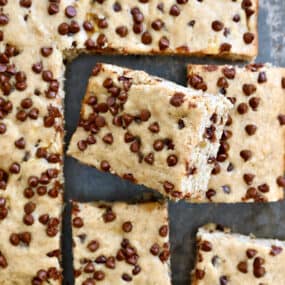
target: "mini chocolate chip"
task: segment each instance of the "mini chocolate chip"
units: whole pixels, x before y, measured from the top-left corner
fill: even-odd
[[[127,273],[123,273],[122,275],[122,279],[127,282],[128,282],[132,281],[132,277],[128,274]]]
[[[51,47],[42,47],[41,50],[41,54],[45,57],[47,57],[51,55],[53,51],[53,48]]]
[[[211,251],[212,249],[212,244],[208,241],[204,240],[206,241],[203,241],[200,245],[201,250],[207,252]]]
[[[220,280],[220,285],[227,285],[228,283],[228,277],[226,276],[221,276],[219,280]]]
[[[163,184],[164,189],[166,193],[168,193],[174,189],[174,185],[170,182],[169,181],[165,181]]]
[[[284,189],[285,185],[285,177],[281,176],[279,176],[276,180],[278,186],[283,187]]]
[[[250,159],[251,159],[252,155],[253,155],[251,151],[249,150],[243,150],[240,152],[240,156],[244,159],[242,160],[247,161]]]
[[[116,214],[110,210],[106,211],[103,215],[103,219],[105,223],[108,223],[114,221],[116,218]]]
[[[160,129],[159,123],[157,122],[155,122],[151,124],[148,129],[152,132],[155,133],[159,133]]]
[[[213,189],[209,189],[206,193],[207,200],[208,198],[211,202],[212,198],[213,197],[216,195],[216,191]]]
[[[172,96],[170,100],[170,104],[174,106],[175,107],[179,107],[183,104],[184,100],[185,94],[178,92],[176,93]]]
[[[150,249],[150,251],[152,255],[157,256],[159,254],[160,250],[160,246],[156,243],[152,245]]]
[[[221,22],[217,20],[215,21],[213,21],[212,24],[212,29],[217,32],[222,30],[224,28],[224,24]]]
[[[67,6],[65,9],[65,14],[68,18],[72,18],[76,16],[77,13],[75,7],[70,5],[71,6]]]
[[[246,44],[251,44],[253,41],[255,37],[253,33],[247,32],[245,34],[244,32],[243,39]]]
[[[200,280],[202,280],[203,279],[205,275],[205,271],[204,270],[196,269],[195,272],[195,277]]]
[[[156,139],[153,145],[153,148],[157,151],[161,151],[164,147],[164,141],[160,139],[157,140]]]
[[[233,67],[224,67],[222,70],[222,71],[226,78],[230,79],[234,79],[236,74],[235,68]]]
[[[255,177],[255,176],[254,174],[246,173],[243,175],[243,178],[247,185],[251,185],[252,184]]]
[[[243,273],[247,273],[248,271],[247,265],[248,267],[247,262],[243,262],[245,261],[241,262],[237,265],[238,270]]]
[[[269,192],[270,189],[268,184],[264,183],[265,184],[262,184],[258,186],[258,190],[263,193],[265,193]]]
[[[107,133],[109,134],[104,135],[102,139],[105,143],[110,145],[113,144],[113,140],[114,141],[112,133]]]
[[[283,250],[283,248],[279,246],[272,245],[270,253],[271,256],[275,256],[280,254]]]
[[[247,113],[248,109],[248,107],[246,103],[240,103],[237,108],[238,113],[242,115],[243,114]]]
[[[262,83],[267,82],[267,77],[265,72],[263,71],[259,73],[258,78],[258,83]]]
[[[180,14],[180,9],[178,5],[174,4],[175,5],[172,5],[170,9],[169,14],[173,16],[179,16]]]
[[[169,46],[170,42],[169,44],[169,39],[167,37],[163,36],[159,41],[159,49],[163,51],[164,50],[166,50]]]
[[[176,155],[169,155],[167,158],[167,163],[169,167],[172,167],[176,165],[178,161],[178,159]]]
[[[97,240],[93,240],[89,242],[87,246],[87,248],[90,250],[88,251],[95,252],[99,247],[99,242]]]
[[[81,220],[83,219],[79,217],[75,217],[73,220],[72,225],[73,223],[73,226],[77,228],[81,228],[84,224],[83,220]]]
[[[255,134],[257,130],[257,126],[252,124],[249,124],[245,126],[245,130],[249,136],[251,136]]]
[[[242,88],[243,88],[243,91],[246,96],[249,96],[256,92],[256,88],[255,85],[251,84],[244,84]]]
[[[254,257],[257,253],[258,252],[254,249],[248,249],[246,252],[247,257],[250,259]]]
[[[131,222],[129,221],[125,222],[124,222],[122,226],[123,231],[127,233],[131,232],[133,227]]]
[[[128,33],[128,28],[125,26],[120,26],[116,28],[116,33],[121,37],[126,37]]]
[[[160,227],[159,231],[159,235],[162,237],[166,237],[168,234],[168,226],[166,225],[164,225]]]
[[[258,107],[260,102],[260,98],[256,97],[254,97],[250,99],[249,102],[250,107],[255,111],[256,111]]]

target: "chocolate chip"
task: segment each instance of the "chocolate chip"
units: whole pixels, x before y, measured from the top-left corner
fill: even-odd
[[[102,162],[101,160],[100,166],[101,170],[105,171],[105,172],[109,171],[111,167],[109,163],[107,162],[109,161],[104,160]]]
[[[72,225],[73,223],[73,226],[77,228],[81,228],[84,224],[83,220],[81,220],[83,219],[79,217],[75,217],[73,220]]]
[[[244,159],[242,160],[247,161],[250,159],[251,159],[252,155],[253,155],[251,151],[249,150],[243,150],[240,152],[240,156]]]
[[[152,165],[154,162],[154,154],[152,153],[150,153],[144,157],[144,161],[149,164]]]
[[[217,32],[222,30],[224,28],[224,24],[221,22],[217,20],[215,21],[213,21],[212,24],[212,29]]]
[[[162,237],[166,237],[168,234],[168,226],[166,225],[164,225],[160,227],[159,231],[159,235]]]
[[[257,253],[258,252],[254,249],[248,249],[246,252],[247,257],[250,259],[254,257]]]
[[[123,273],[122,275],[122,279],[127,282],[128,282],[132,281],[132,277],[128,274],[127,273]]]
[[[219,49],[220,53],[225,53],[230,52],[230,51],[232,47],[232,45],[228,43],[223,43],[221,44]]]
[[[102,139],[105,143],[110,145],[113,144],[113,140],[114,141],[112,133],[107,133],[109,134],[104,135]]]
[[[176,155],[169,155],[167,158],[167,163],[169,167],[172,167],[176,165],[178,161],[178,159]],[[157,150],[156,147],[155,149]]]
[[[212,196],[213,198],[216,194],[216,191],[213,189],[209,189],[206,193],[207,200],[208,198],[211,202],[212,200]]]
[[[129,221],[125,222],[124,222],[122,226],[123,231],[127,233],[131,232],[133,227],[131,222]]]
[[[12,163],[9,168],[10,173],[14,174],[18,174],[19,173],[21,168],[20,165],[21,164],[16,163]]]
[[[278,186],[283,187],[284,189],[285,185],[285,177],[281,176],[279,176],[276,180]]]
[[[42,47],[41,50],[41,54],[45,57],[47,57],[51,55],[53,51],[53,48],[51,47]]]
[[[237,108],[238,113],[242,115],[246,113],[247,113],[248,109],[248,107],[246,103],[240,103]]]
[[[212,249],[212,244],[208,241],[204,240],[206,241],[203,241],[200,245],[201,250],[207,252],[211,251]]]
[[[85,140],[80,140],[79,142],[78,140],[77,146],[80,151],[83,151],[87,149],[87,144]]]
[[[164,189],[166,193],[168,193],[174,189],[174,185],[170,182],[169,181],[165,181],[163,184]]]
[[[146,45],[148,45],[152,43],[152,38],[151,34],[147,31],[146,31],[142,34],[141,39],[142,43]]]
[[[262,83],[267,82],[267,77],[265,72],[263,71],[259,73],[258,78],[258,83]]]
[[[97,240],[93,240],[89,242],[87,246],[87,248],[90,250],[88,251],[95,252],[99,247],[99,242]]]
[[[58,13],[59,11],[59,7],[58,3],[50,3],[48,7],[48,11],[49,15],[53,15]]]
[[[164,22],[160,19],[156,19],[158,20],[153,21],[151,25],[154,30],[157,31],[161,30],[163,28],[164,24]]]
[[[241,262],[237,265],[237,269],[241,272],[243,273],[247,273],[248,271],[247,265],[248,267],[247,262],[243,262],[245,261]]]
[[[270,189],[268,184],[264,183],[265,184],[262,184],[258,186],[258,190],[263,193],[265,193],[269,192]]]
[[[175,16],[175,17],[180,15],[180,9],[178,5],[175,4],[171,6],[169,13],[170,15]]]
[[[159,123],[157,122],[155,122],[151,124],[148,129],[152,132],[155,133],[159,133],[160,129]]]
[[[160,250],[160,246],[156,243],[152,245],[150,249],[150,251],[152,255],[157,256],[159,254]]]
[[[281,126],[285,125],[285,115],[278,115],[278,119]]]
[[[251,185],[252,184],[255,177],[255,176],[254,174],[246,173],[243,175],[243,178],[247,185]]]
[[[257,130],[257,126],[252,124],[249,124],[245,126],[245,130],[249,136],[251,136],[255,134]]]
[[[103,215],[103,219],[105,223],[108,223],[114,221],[116,218],[116,214],[110,210],[107,210]]]
[[[223,73],[226,78],[230,79],[234,79],[236,74],[235,68],[233,67],[224,67],[222,70]]]
[[[244,84],[242,88],[243,88],[243,91],[246,96],[249,96],[256,92],[256,88],[255,85],[251,84]]]
[[[105,276],[105,273],[104,272],[99,270],[100,271],[95,271],[93,275],[93,277],[96,279],[94,280],[100,281],[104,280]]]
[[[270,253],[271,256],[275,256],[280,254],[283,250],[283,248],[279,246],[272,245]]]
[[[220,281],[220,285],[227,285],[228,283],[228,277],[226,276],[221,276],[219,280]]]
[[[243,39],[246,44],[251,44],[253,41],[255,37],[253,33],[247,32],[245,34],[244,32]]]
[[[121,37],[126,37],[128,33],[128,28],[125,26],[120,26],[116,28],[116,33]]]
[[[75,17],[77,13],[75,7],[70,5],[71,6],[67,6],[65,9],[65,13],[66,17],[71,18]]]
[[[169,42],[168,38],[164,36],[159,40],[159,48],[161,51],[166,50],[169,46],[170,43]]]
[[[153,145],[153,148],[157,151],[161,151],[164,147],[164,141],[160,139],[157,140],[156,139]]]
[[[200,280],[202,280],[203,279],[205,275],[205,271],[204,270],[196,269],[195,272],[195,277]]]
[[[260,98],[256,97],[254,97],[250,99],[249,102],[250,107],[254,110],[252,111],[256,111],[260,103]]]
[[[179,107],[183,104],[184,100],[185,94],[178,92],[176,93],[172,96],[170,100],[170,104],[174,106],[175,107]]]

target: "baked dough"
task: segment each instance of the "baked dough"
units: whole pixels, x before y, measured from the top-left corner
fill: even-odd
[[[150,187],[175,200],[187,197],[199,199],[207,187],[210,174],[213,166],[209,159],[216,155],[221,135],[231,104],[221,96],[203,94],[199,91],[192,92],[188,89],[162,79],[150,76],[142,71],[135,71],[107,64],[96,64],[89,82],[82,107],[79,125],[73,136],[67,153],[82,162],[106,172],[110,172],[130,181]]]
[[[210,66],[188,65],[188,86],[195,90],[202,88],[213,94],[222,93],[234,103],[234,107],[230,112],[230,116],[222,137],[220,149],[217,158],[213,160],[214,168],[204,200],[204,202],[224,202],[228,203],[245,202],[258,202],[277,201],[282,199],[284,195],[285,180],[283,175],[285,170],[285,69],[268,65],[254,64],[242,68],[227,66]]]

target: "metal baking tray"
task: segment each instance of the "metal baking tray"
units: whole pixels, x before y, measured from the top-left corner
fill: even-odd
[[[172,256],[171,261],[173,285],[190,285],[190,272],[194,266],[195,256],[195,235],[198,227],[209,222],[213,222],[230,226],[234,231],[246,234],[253,233],[258,237],[278,238],[285,240],[285,202],[266,204],[237,204],[233,205],[217,204],[209,204],[199,205],[182,202],[177,203],[169,202],[170,226],[170,236]],[[71,63],[67,64],[65,87],[66,94],[65,103],[66,134],[65,143],[67,146],[78,122],[80,112],[81,102],[87,85],[87,81],[92,69],[97,62],[104,62],[146,71],[151,74],[171,80],[182,85],[186,85],[186,64],[191,63],[208,64],[212,63],[217,64],[232,63],[228,61],[215,60],[211,58],[198,58],[161,56],[127,56],[81,55]],[[70,207],[69,200],[88,201],[102,200],[113,201],[144,201],[162,198],[158,194],[142,186],[137,186],[112,175],[99,172],[95,169],[81,164],[69,157],[65,157],[65,199],[66,205],[64,214],[63,237],[63,250],[64,284],[74,285],[72,266],[72,243],[70,223]],[[267,62],[285,67],[285,0],[260,0],[259,29],[259,41],[260,51],[256,62]],[[244,64],[241,62],[233,64]]]

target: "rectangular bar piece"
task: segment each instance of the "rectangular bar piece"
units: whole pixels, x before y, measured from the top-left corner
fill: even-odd
[[[25,49],[9,44],[1,43],[0,48],[1,68],[0,75],[2,79],[0,90],[0,285],[18,284],[16,285],[61,284],[62,278],[60,262],[61,258],[60,241],[63,178],[62,161],[63,139],[63,120],[62,103],[63,93],[62,86],[63,70],[61,53],[54,47],[46,47],[44,51],[39,46]]]
[[[89,50],[95,49],[107,50],[130,54],[178,54],[203,56],[211,55],[233,59],[241,59],[245,60],[252,59],[258,54],[258,33],[257,28],[258,0],[241,0],[235,1],[221,0],[217,1],[207,0],[200,1],[192,0],[163,1],[159,0],[143,1],[132,1],[128,0],[115,2],[110,0],[103,1],[93,1],[89,10],[86,15],[86,21],[91,27],[88,32],[88,39],[85,43],[85,47]]]
[[[262,284],[281,285],[285,284],[284,272],[285,254],[285,242],[271,239],[257,239],[252,236],[246,236],[238,234],[232,234],[230,230],[213,224],[209,224],[199,229],[197,236],[197,260],[195,269],[192,273],[192,285],[212,285],[229,284],[234,285],[247,284],[258,285]]]
[[[106,172],[110,172],[130,181],[150,187],[173,199],[181,199],[187,196],[199,198],[207,187],[208,181],[212,167],[207,161],[211,157],[215,156],[217,152],[220,138],[231,104],[221,96],[208,95],[198,91],[193,92],[188,89],[162,79],[150,76],[144,72],[131,70],[105,64],[97,64],[90,79],[82,107],[79,125],[73,136],[67,153],[81,162],[93,166]]]
[[[72,223],[74,248],[73,246],[75,281],[75,285],[88,284],[97,284],[97,280],[101,284],[113,284],[122,285],[128,283],[140,285],[147,284],[166,285],[170,285],[170,252],[168,240],[168,217],[166,204],[152,203],[148,203],[136,205],[130,205],[123,203],[105,203],[101,202],[85,204],[74,203],[72,211]]]
[[[283,198],[285,182],[284,176],[285,166],[285,69],[259,64],[255,65],[249,65],[243,68],[228,66],[210,66],[188,65],[188,85],[194,89],[202,89],[214,94],[219,92],[229,99],[235,105],[231,112],[222,138],[220,147],[208,188],[209,189],[204,197],[204,202],[224,202],[228,203],[245,202],[256,202],[277,201]]]

